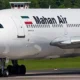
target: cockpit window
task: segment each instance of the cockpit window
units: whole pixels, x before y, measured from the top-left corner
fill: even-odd
[[[4,28],[2,24],[0,24],[0,28]]]

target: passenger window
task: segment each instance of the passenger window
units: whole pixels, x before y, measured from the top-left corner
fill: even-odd
[[[23,7],[23,5],[20,6]]]
[[[17,7],[17,5],[14,6]]]
[[[11,4],[12,7],[14,7],[14,4]]]
[[[17,6],[20,7],[20,5]]]

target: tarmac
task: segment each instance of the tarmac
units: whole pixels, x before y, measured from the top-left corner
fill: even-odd
[[[4,78],[0,78],[0,80],[80,80],[80,75],[46,75],[48,76],[44,75],[46,76],[22,76],[12,77]]]
[[[26,75],[22,76],[24,75],[20,76],[14,76],[4,77],[0,77],[0,80],[80,80],[80,69],[54,69],[52,70],[37,70],[27,71]]]

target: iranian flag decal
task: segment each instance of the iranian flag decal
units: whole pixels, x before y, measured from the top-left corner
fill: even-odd
[[[33,24],[32,21],[29,21],[29,16],[21,16],[22,19],[24,19],[24,23],[27,25],[28,24]]]

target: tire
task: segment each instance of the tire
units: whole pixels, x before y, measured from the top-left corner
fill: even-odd
[[[7,68],[7,69],[9,73],[9,75],[19,75],[20,71],[20,69],[19,65],[11,66],[10,64]]]
[[[2,77],[2,70],[0,68],[0,77]]]
[[[7,68],[7,69],[9,73],[9,75],[12,75],[13,73],[13,66],[9,65]]]
[[[12,72],[13,70],[13,75],[19,75],[19,65],[15,65],[14,67],[13,65],[13,69]]]
[[[20,73],[21,75],[25,75],[26,73],[26,67],[23,65],[21,65],[20,68]]]

